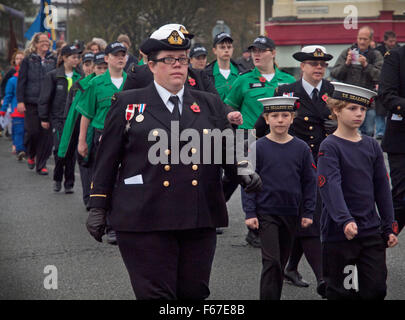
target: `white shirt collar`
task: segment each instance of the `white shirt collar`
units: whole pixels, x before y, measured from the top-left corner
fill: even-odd
[[[312,98],[312,93],[315,87],[313,86],[308,82],[302,78],[302,85],[305,90],[310,98]],[[318,95],[320,92],[320,90],[322,86],[322,81],[324,80],[321,80],[317,86],[316,88],[318,89]]]
[[[172,103],[169,100],[170,97],[174,95],[155,81],[154,82],[155,86],[158,93],[164,103],[169,110],[171,112],[172,112],[174,107]],[[183,100],[184,90],[184,85],[181,90],[176,94],[179,99],[179,106],[180,114],[182,111]]]

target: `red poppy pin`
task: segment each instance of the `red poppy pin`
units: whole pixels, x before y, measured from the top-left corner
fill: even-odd
[[[369,102],[370,106],[374,101],[374,98],[372,98],[374,97],[370,98]]]
[[[194,87],[196,84],[196,83],[195,79],[194,79],[190,77],[188,79],[189,84]]]
[[[262,77],[260,77],[259,80],[260,82],[265,83],[266,82],[266,78]]]
[[[300,102],[298,101],[296,101],[295,104],[296,109],[298,110],[300,107]]]
[[[326,93],[322,96],[322,100],[325,102],[327,102],[328,96],[328,94]]]
[[[195,101],[190,107],[192,111],[196,113],[200,113],[200,108],[199,106]]]

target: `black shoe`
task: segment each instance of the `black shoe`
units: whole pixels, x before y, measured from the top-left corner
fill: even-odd
[[[219,234],[223,234],[223,229],[219,228],[216,228],[216,234],[221,235]]]
[[[295,270],[291,271],[287,271],[287,269],[284,273],[284,277],[292,284],[298,287],[308,287],[309,285],[309,283],[305,281],[299,273],[299,272]]]
[[[326,282],[324,280],[320,280],[317,285],[317,293],[323,298],[321,299],[326,299]]]
[[[260,239],[257,232],[253,232],[255,231],[249,229],[248,233],[245,239],[248,244],[255,248],[261,248],[261,244]]]
[[[106,237],[107,239],[107,243],[108,243],[112,245],[117,245],[117,243],[116,234],[114,230],[109,230],[107,233]]]
[[[61,189],[61,181],[54,181],[54,189],[52,189],[56,192],[59,192]]]
[[[74,193],[73,187],[65,187],[65,194],[70,194]]]

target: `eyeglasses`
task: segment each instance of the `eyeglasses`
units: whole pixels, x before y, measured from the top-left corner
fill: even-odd
[[[328,67],[328,63],[327,63],[323,61],[307,61],[303,63],[306,63],[312,66],[313,67],[317,67],[319,65],[322,67]]]
[[[264,49],[254,48],[249,51],[253,54],[261,54],[267,51],[273,51],[270,49]]]
[[[186,57],[175,58],[173,57],[163,57],[165,58],[156,59],[151,61],[158,62],[162,62],[165,64],[170,65],[174,65],[177,61],[182,65],[187,65],[190,63],[190,59]]]

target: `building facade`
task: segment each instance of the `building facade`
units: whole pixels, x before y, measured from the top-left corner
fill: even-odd
[[[277,43],[277,61],[281,68],[298,68],[300,64],[291,57],[293,53],[300,50],[302,46],[315,44],[324,45],[329,53],[335,57],[329,64],[333,65],[342,51],[356,41],[358,29],[366,25],[374,28],[374,40],[377,44],[383,41],[384,32],[390,30],[396,32],[398,42],[405,42],[405,0],[353,0],[349,1],[341,0],[326,1],[320,0],[274,0],[272,11],[273,16],[266,24],[266,34]]]

